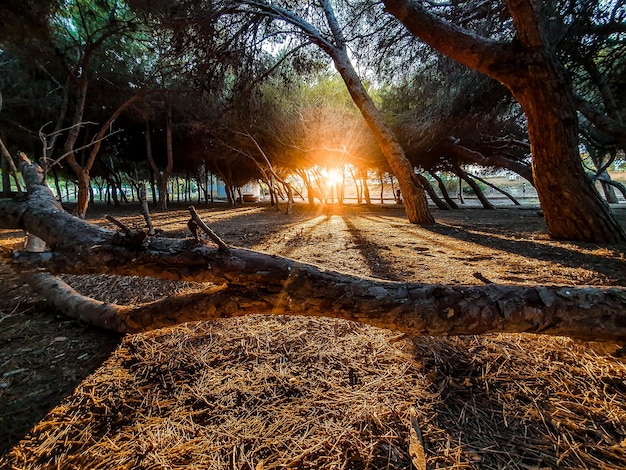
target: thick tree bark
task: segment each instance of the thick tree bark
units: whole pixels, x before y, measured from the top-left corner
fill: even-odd
[[[14,264],[32,285],[66,313],[93,324],[121,332],[141,331],[187,321],[229,317],[251,313],[299,314],[343,318],[417,335],[454,335],[496,332],[527,332],[570,336],[584,340],[626,342],[626,290],[619,288],[590,288],[486,285],[478,286],[445,286],[386,281],[340,273],[290,259],[239,248],[207,245],[198,239],[182,239],[149,238],[141,232],[115,233],[92,225],[63,211],[43,181],[43,171],[25,160],[22,166],[30,196],[26,202],[0,200],[0,228],[23,228],[46,241],[51,251],[43,253],[23,253],[15,258]],[[53,273],[106,273],[122,275],[137,275],[213,283],[217,286],[198,293],[168,298],[158,302],[134,307],[114,306],[80,296],[64,283],[42,272],[42,267]]]
[[[626,235],[596,191],[585,176],[578,151],[577,118],[573,92],[564,70],[551,50],[545,32],[541,30],[539,16],[540,2],[525,0],[507,0],[506,4],[512,17],[517,35],[513,42],[498,42],[479,36],[447,22],[431,13],[419,3],[408,0],[384,0],[387,10],[402,22],[413,34],[441,52],[467,66],[486,74],[507,86],[526,113],[533,163],[533,178],[545,217],[549,235],[553,238],[597,242],[618,242],[626,240]]]
[[[626,240],[626,236],[608,208],[586,176],[581,163],[578,147],[578,129],[575,103],[565,77],[565,72],[549,60],[541,60],[541,66],[531,67],[527,77],[511,88],[514,95],[521,105],[526,115],[531,146],[534,181],[550,236],[555,239],[570,239],[586,241],[617,242]],[[555,106],[545,106],[552,102]]]

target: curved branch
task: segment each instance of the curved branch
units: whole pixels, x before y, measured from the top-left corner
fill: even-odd
[[[521,204],[519,201],[508,192],[503,189],[480,177],[472,174],[471,177],[490,187],[499,192],[505,196],[513,202],[516,206],[520,206]]]
[[[241,3],[254,8],[261,13],[273,19],[286,22],[301,30],[312,42],[316,44],[324,50],[334,49],[336,46],[324,38],[321,32],[313,25],[291,11],[287,9],[263,0],[246,0]]]
[[[385,9],[399,20],[412,34],[439,51],[464,65],[477,70],[499,80],[498,63],[514,60],[514,54],[509,44],[495,41],[475,34],[457,26],[430,12],[418,2],[407,0],[384,0]]]
[[[588,101],[576,94],[575,98],[578,111],[597,128],[609,134],[618,141],[622,147],[626,147],[626,126],[622,123],[616,120],[604,113],[600,111]]]
[[[221,249],[190,239],[149,238],[136,245],[120,235],[94,226],[63,211],[43,181],[41,168],[23,160],[22,167],[30,195],[27,202],[14,205],[22,211],[20,218],[0,219],[2,228],[22,228],[45,240],[52,251],[41,253],[22,253],[13,262],[49,298],[66,311],[85,321],[122,332],[139,331],[185,321],[227,317],[252,313],[298,314],[342,318],[417,335],[456,335],[495,332],[526,332],[570,336],[584,340],[626,342],[626,290],[622,288],[592,288],[484,285],[479,286],[433,285],[380,280],[337,272],[286,258],[240,248]],[[82,298],[62,282],[40,273],[43,267],[54,273],[104,273],[209,282],[220,286],[199,293],[169,298],[159,302],[135,307],[121,307]],[[9,208],[9,203],[0,206]]]
[[[468,148],[457,143],[449,142],[445,142],[440,145],[442,150],[450,152],[467,161],[486,167],[496,167],[508,169],[518,174],[527,180],[534,186],[534,181],[532,173],[532,169],[529,165],[504,157],[493,156],[488,158],[480,152]]]

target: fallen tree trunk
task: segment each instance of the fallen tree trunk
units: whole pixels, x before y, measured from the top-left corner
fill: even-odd
[[[199,237],[186,239],[148,238],[141,232],[113,232],[90,224],[63,211],[41,179],[36,166],[25,161],[22,165],[30,195],[26,202],[0,200],[0,228],[21,228],[47,241],[50,251],[42,253],[21,253],[14,257],[14,266],[23,272],[26,280],[65,313],[95,325],[121,332],[136,332],[188,321],[230,317],[254,313],[295,314],[342,318],[400,331],[413,335],[458,335],[497,332],[527,332],[569,336],[590,341],[626,342],[626,290],[621,288],[589,288],[497,285],[463,286],[430,285],[380,280],[341,273],[291,259],[233,247],[208,245]],[[47,273],[140,275],[161,278],[213,283],[206,291],[172,297],[148,304],[129,307],[106,304],[81,296],[63,282]]]

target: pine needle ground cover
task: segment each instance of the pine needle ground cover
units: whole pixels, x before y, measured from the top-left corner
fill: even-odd
[[[83,327],[43,308],[43,302],[19,284],[6,262],[2,267],[0,374],[0,407],[3,453],[0,464],[3,468],[299,468],[346,469],[411,468],[411,410],[415,414],[427,468],[623,468],[626,457],[626,367],[612,345],[579,344],[570,339],[527,335],[499,335],[451,338],[413,337],[345,321],[265,315],[186,325],[121,338]],[[405,223],[398,208],[311,211],[300,206],[290,217],[264,207],[250,206],[233,211],[206,209],[203,215],[228,243],[284,255],[336,269],[388,279],[467,284],[482,282],[476,275],[501,283],[625,286],[623,248],[552,242],[542,234],[541,219],[531,210],[437,212],[438,225],[425,228]],[[196,285],[109,276],[67,276],[72,285],[106,301],[130,303],[155,299]],[[155,224],[171,236],[185,236],[186,213],[155,214]],[[16,247],[20,233],[3,233],[3,250]],[[140,218],[131,213],[119,215],[127,223],[141,225]]]

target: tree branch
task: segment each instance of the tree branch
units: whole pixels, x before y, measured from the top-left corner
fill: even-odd
[[[610,341],[626,343],[626,290],[622,288],[595,288],[483,285],[479,286],[433,285],[380,280],[337,272],[283,257],[240,248],[221,249],[188,239],[149,238],[140,246],[119,244],[113,232],[96,227],[63,211],[45,185],[40,168],[24,160],[21,166],[30,195],[27,203],[0,204],[0,210],[13,208],[22,214],[18,217],[0,218],[1,228],[22,228],[45,240],[52,251],[41,253],[23,253],[15,257],[14,265],[60,307],[69,298],[69,307],[63,309],[83,320],[117,331],[139,331],[185,321],[227,317],[252,313],[294,314],[342,318],[400,331],[413,335],[458,335],[494,332],[526,332],[569,336],[590,341]],[[135,307],[119,307],[80,298],[60,281],[40,275],[42,267],[53,273],[139,275],[158,278],[208,282],[221,286],[207,291]]]
[[[227,250],[230,248],[211,228],[206,225],[197,212],[194,206],[190,206],[189,209],[192,218],[199,227],[208,235],[211,240],[217,244],[219,248],[223,250]]]
[[[509,158],[493,156],[489,158],[484,155],[480,152],[473,150],[454,142],[445,142],[441,144],[441,149],[454,154],[466,161],[486,167],[492,167],[494,166],[508,169],[518,174],[534,185],[533,180],[532,170],[530,166],[520,162],[515,161]]]
[[[430,12],[418,2],[410,0],[384,0],[385,9],[399,20],[414,35],[440,52],[462,64],[498,79],[497,66],[499,62],[513,60],[513,54],[509,43],[498,42],[477,35],[453,24]]]

